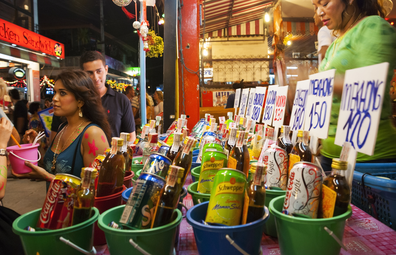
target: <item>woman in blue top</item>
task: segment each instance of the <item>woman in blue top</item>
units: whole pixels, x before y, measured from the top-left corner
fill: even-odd
[[[103,154],[105,150],[109,147],[108,139],[110,139],[110,128],[104,108],[102,106],[100,96],[91,79],[88,74],[82,71],[64,71],[56,79],[54,90],[55,94],[53,98],[54,110],[54,114],[58,116],[64,117],[67,121],[60,126],[59,130],[50,147],[47,151],[44,157],[44,169],[26,161],[25,164],[31,168],[32,172],[22,175],[13,173],[18,177],[26,178],[43,179],[50,181],[53,179],[56,173],[67,173],[80,177],[81,168],[90,166],[98,154]]]

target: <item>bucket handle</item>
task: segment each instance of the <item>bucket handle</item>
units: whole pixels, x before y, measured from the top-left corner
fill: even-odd
[[[89,252],[83,249],[75,244],[69,240],[66,239],[62,237],[59,237],[60,241],[61,241],[67,245],[80,252],[86,255],[93,255],[97,254],[97,252],[95,248],[93,246],[92,248],[91,252],[90,250]]]
[[[145,255],[151,255],[151,254],[147,252],[143,249],[136,243],[134,242],[132,238],[130,240],[129,238],[129,243],[136,249],[140,252]]]
[[[200,203],[201,205],[201,200],[199,199],[197,199],[199,205]]]
[[[231,245],[235,247],[238,251],[244,255],[249,255],[248,253],[243,250],[240,246],[236,244],[234,240],[227,234],[226,236],[225,236],[228,241],[229,241]]]
[[[334,238],[334,239],[341,247],[342,248],[346,251],[348,250],[344,245],[340,239],[332,232],[334,231],[332,231],[325,226],[324,229],[330,236]]]
[[[39,158],[36,160],[31,160],[22,158],[11,151],[9,153],[18,158],[24,161],[34,162],[38,162],[41,158],[41,155],[38,149]]]
[[[179,203],[186,211],[187,214],[188,208],[186,205],[183,204],[185,203],[179,202]],[[187,215],[183,215],[183,218],[187,217],[185,216]]]

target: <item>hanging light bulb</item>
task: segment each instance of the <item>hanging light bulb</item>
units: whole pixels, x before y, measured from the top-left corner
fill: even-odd
[[[290,41],[291,40],[287,41],[287,45],[289,46],[293,43]]]
[[[208,51],[209,50],[205,49],[203,51],[203,56],[208,56]]]
[[[163,25],[165,23],[164,18],[160,18],[158,22],[159,25]]]
[[[267,24],[270,20],[270,15],[267,13],[265,13],[264,19]]]

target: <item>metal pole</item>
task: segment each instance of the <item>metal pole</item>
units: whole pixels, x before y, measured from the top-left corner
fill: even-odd
[[[101,41],[100,40],[101,50],[104,57],[105,55],[105,42],[104,25],[104,15],[103,4],[103,0],[100,0],[100,25]]]
[[[143,127],[147,122],[146,115],[146,60],[143,42],[142,37],[139,37],[139,52],[140,58],[139,56],[140,70],[140,99],[141,105],[140,103],[141,113],[141,123]],[[139,1],[140,5],[140,22],[142,22],[145,18],[145,8],[144,4],[147,2],[143,1]]]

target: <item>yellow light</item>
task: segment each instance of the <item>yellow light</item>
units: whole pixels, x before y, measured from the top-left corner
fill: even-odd
[[[270,20],[270,15],[267,13],[266,12],[264,18],[265,22],[267,22],[267,24]]]
[[[208,56],[208,51],[209,50],[205,49],[203,51],[203,56]]]
[[[289,46],[293,43],[289,40],[288,42],[287,42],[288,47]]]

